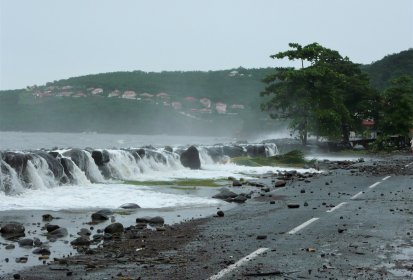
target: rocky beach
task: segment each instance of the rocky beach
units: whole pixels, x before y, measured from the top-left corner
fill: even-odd
[[[33,213],[25,212],[17,221],[23,226],[26,237],[2,242],[2,267],[11,266],[16,270],[5,275],[2,279],[207,279],[232,265],[264,244],[269,250],[262,255],[274,254],[278,261],[264,261],[237,268],[219,278],[226,279],[254,279],[251,277],[286,277],[310,279],[328,276],[333,278],[362,277],[366,279],[396,279],[411,276],[413,272],[408,263],[413,233],[411,226],[413,211],[411,207],[413,170],[411,155],[402,153],[383,156],[368,160],[320,160],[316,169],[297,172],[293,170],[268,172],[250,180],[227,179],[226,186],[210,192],[210,196],[228,202],[224,206],[200,210],[196,213],[189,209],[176,212],[164,212],[139,209],[126,209],[122,212],[105,210],[101,211],[73,213],[39,211]],[[360,202],[357,193],[358,189],[376,179],[389,176],[402,180],[394,187],[381,192],[371,202],[354,208],[361,213],[353,218],[346,212],[340,215],[334,223],[318,233],[311,234],[299,242],[314,240],[311,246],[294,248],[297,241],[293,241],[284,226],[300,219],[296,214],[313,216],[326,211],[334,211],[340,200],[347,200],[345,204]],[[320,244],[322,238],[332,229],[338,235],[335,239],[331,236],[330,244],[338,248],[328,250]],[[2,232],[6,226],[3,221],[12,220],[20,214],[2,212]],[[49,249],[49,244],[60,242],[60,256]],[[368,210],[368,205],[380,201],[384,206],[378,209]],[[358,245],[354,245],[353,235],[366,224],[365,233],[357,233]],[[376,193],[375,188],[368,188],[361,195]],[[368,260],[357,263],[358,256],[370,256]],[[6,255],[17,250],[21,255],[11,258]],[[364,221],[351,222],[365,215],[370,217]],[[290,261],[299,259],[302,265],[293,265]],[[59,227],[68,231],[55,237],[53,232],[62,233]],[[38,238],[45,236],[49,241],[40,243]],[[40,265],[25,269],[25,263]],[[401,247],[406,255],[397,257]],[[387,224],[376,221],[386,217]],[[16,233],[21,233],[21,228],[15,227]],[[397,226],[390,229],[392,236],[388,232],[388,226]],[[286,243],[291,245],[285,252]],[[124,208],[134,208],[133,204]]]

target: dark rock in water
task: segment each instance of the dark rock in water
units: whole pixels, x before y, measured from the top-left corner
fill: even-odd
[[[167,159],[164,154],[161,153],[155,150],[145,150],[145,157],[154,159],[157,163],[158,162],[165,164],[167,163]]]
[[[57,158],[61,156],[59,153],[60,152],[53,151],[52,151],[48,152],[48,153],[55,158]]]
[[[85,228],[81,228],[79,232],[77,234],[81,236],[89,236],[91,235],[91,231],[90,230]]]
[[[223,155],[225,155],[231,157],[237,157],[244,156],[246,155],[246,151],[243,147],[239,146],[225,146],[221,149],[223,150]]]
[[[224,212],[222,210],[218,210],[220,211],[217,211],[217,216],[220,217],[224,217]]]
[[[20,257],[15,259],[16,263],[27,263],[28,259],[27,257]],[[16,278],[19,279],[21,278]]]
[[[34,254],[41,255],[50,255],[51,253],[49,249],[45,248],[37,248],[31,252]]]
[[[114,214],[112,213],[114,212],[109,209],[102,209],[92,214],[92,221],[101,221],[108,220],[110,215]]]
[[[48,237],[59,238],[66,236],[68,233],[67,229],[63,228],[58,228],[50,232],[47,233]]]
[[[156,217],[144,217],[136,218],[136,223],[141,223],[158,224],[164,224],[164,220],[163,218],[159,216],[154,216]]]
[[[61,228],[57,225],[48,224],[47,226],[46,224],[46,228],[47,232],[51,232],[59,228]]]
[[[91,242],[88,237],[82,236],[81,236],[70,242],[71,245],[76,246],[89,246]]]
[[[43,215],[42,216],[42,220],[45,221],[50,221],[54,219],[55,218],[51,215],[49,214],[45,214]]]
[[[180,160],[182,165],[191,169],[199,169],[201,168],[201,164],[199,156],[199,153],[196,147],[192,146],[190,147],[180,155]]]
[[[94,160],[96,165],[98,166],[102,166],[109,162],[110,160],[109,152],[106,150],[101,151],[97,150],[93,150],[91,155]]]
[[[173,152],[173,148],[170,146],[166,146],[165,145],[164,150],[171,153]]]
[[[2,234],[19,234],[24,233],[25,229],[24,226],[18,223],[9,223],[7,224],[1,225],[0,232]]]
[[[125,209],[136,209],[141,208],[138,204],[134,203],[128,203],[121,205],[120,208]]]
[[[70,157],[73,162],[83,171],[85,172],[87,171],[88,159],[86,152],[80,149],[71,149],[71,150],[64,152],[63,155],[67,157]]]
[[[21,279],[21,278],[20,274],[15,274],[14,273],[13,278],[17,280],[17,279]]]
[[[49,168],[53,173],[54,177],[59,181],[65,176],[64,169],[59,160],[48,153],[41,151],[35,151],[34,153],[39,156],[46,160],[47,163]]]
[[[145,149],[139,149],[135,151],[140,158],[144,158],[146,154]]]
[[[267,235],[259,235],[255,238],[258,240],[263,240],[267,239]]]
[[[113,234],[118,233],[123,233],[124,229],[123,225],[120,223],[115,223],[108,225],[104,230],[105,233]]]
[[[248,156],[253,157],[266,157],[266,150],[265,145],[248,145],[246,146],[247,154]]]
[[[41,240],[38,238],[37,237],[33,238],[34,247],[35,246],[41,246],[42,244]]]
[[[15,170],[17,174],[21,176],[22,175],[24,170],[26,170],[28,160],[32,159],[32,156],[28,154],[19,153],[11,152],[6,152],[2,154],[2,159]]]
[[[13,244],[9,244],[5,246],[6,251],[7,250],[11,250],[15,248],[15,245]]]
[[[213,196],[212,198],[214,198],[226,200],[232,198],[234,198],[238,196],[239,195],[225,188],[222,188],[219,193]]]
[[[278,180],[277,183],[276,181],[274,186],[277,187],[284,187],[286,185],[286,181],[282,180]]]
[[[295,203],[290,203],[286,206],[288,206],[288,208],[298,208],[301,206],[299,204]]]
[[[62,158],[61,157],[60,162],[63,168],[64,172],[69,179],[69,180],[73,181],[74,163],[70,159],[66,158]]]
[[[238,180],[233,180],[233,182],[232,186],[236,187],[241,186],[242,186],[242,183]]]
[[[233,202],[239,203],[243,203],[248,199],[242,194],[239,195],[232,199]]]
[[[23,239],[22,239],[18,241],[19,246],[24,247],[33,247],[34,243],[33,239],[27,238]]]

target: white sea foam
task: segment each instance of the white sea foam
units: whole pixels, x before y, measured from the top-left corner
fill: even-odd
[[[50,189],[28,190],[19,195],[13,196],[7,196],[3,193],[0,193],[0,211],[7,210],[27,210],[31,209],[38,210],[88,209],[99,208],[110,208],[114,209],[125,203],[136,203],[143,208],[162,208],[173,207],[177,208],[219,206],[226,203],[219,200],[209,198],[190,195],[183,195],[160,192],[155,190],[155,188],[135,186],[122,184],[94,184],[86,186],[62,186]]]

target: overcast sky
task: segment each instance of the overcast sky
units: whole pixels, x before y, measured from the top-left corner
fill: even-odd
[[[269,58],[271,54],[287,49],[289,41],[304,44],[315,42],[336,50],[358,63],[371,63],[388,54],[395,53],[413,47],[413,0],[215,0],[120,0],[1,0],[0,89],[22,88],[34,84],[40,85],[50,81],[92,73],[139,70],[148,71],[177,70],[213,70],[246,67],[284,66],[286,62],[278,62]]]

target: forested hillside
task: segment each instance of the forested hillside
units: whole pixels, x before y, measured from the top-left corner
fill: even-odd
[[[90,131],[114,133],[158,133],[214,135],[240,135],[253,133],[263,130],[273,129],[276,122],[268,117],[267,113],[261,112],[260,105],[265,100],[258,94],[264,90],[265,85],[262,81],[266,76],[274,72],[276,68],[249,69],[240,68],[227,70],[202,72],[198,71],[183,72],[179,71],[154,73],[138,71],[106,73],[71,78],[47,83],[46,85],[34,86],[19,90],[0,91],[0,130],[13,131],[52,131],[69,132]],[[406,74],[413,77],[413,49],[386,56],[381,60],[368,65],[363,65],[362,69],[370,76],[372,85],[379,91],[387,87],[389,80],[402,74]]]

